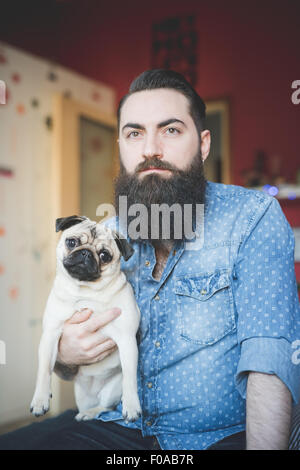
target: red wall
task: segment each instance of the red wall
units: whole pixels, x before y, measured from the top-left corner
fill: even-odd
[[[263,149],[269,156],[278,155],[282,158],[282,174],[289,179],[293,179],[300,164],[300,107],[291,103],[291,82],[300,78],[299,46],[300,42],[300,9],[296,2],[277,2],[273,0],[266,2],[226,1],[216,2],[186,1],[184,2],[164,1],[155,3],[160,7],[145,6],[145,2],[131,2],[131,9],[125,3],[117,16],[115,7],[101,19],[101,8],[97,8],[91,28],[77,27],[81,30],[80,39],[71,22],[67,27],[66,36],[68,40],[60,50],[60,60],[72,68],[82,71],[113,85],[117,89],[119,98],[125,93],[132,78],[145,69],[150,68],[151,34],[151,23],[169,15],[195,12],[197,19],[199,46],[198,80],[197,89],[205,99],[227,96],[231,103],[231,134],[233,165],[233,183],[242,184],[241,171],[250,167],[256,150]]]
[[[229,97],[231,108],[231,151],[233,166],[232,183],[243,184],[242,171],[251,167],[256,149],[261,149],[270,157],[279,156],[282,162],[281,173],[287,180],[293,181],[300,166],[300,105],[293,105],[291,99],[291,83],[296,79],[300,80],[300,0],[225,0],[212,0],[208,2],[201,0],[153,0],[149,2],[134,0],[127,2],[105,2],[101,0],[88,0],[84,3],[78,0],[33,2],[34,7],[30,8],[30,1],[24,2],[23,10],[10,8],[0,21],[0,39],[41,56],[50,58],[85,75],[113,86],[117,91],[118,99],[125,93],[131,80],[142,71],[151,67],[151,23],[167,17],[183,14],[195,14],[197,19],[198,43],[198,82],[196,88],[204,99]],[[290,224],[300,226],[300,200],[282,204]]]
[[[300,107],[291,103],[291,82],[300,78],[299,46],[300,42],[300,4],[299,0],[269,1],[212,0],[208,3],[201,0],[171,0],[144,2],[133,0],[129,2],[104,2],[100,0],[83,2],[76,0],[65,2],[42,2],[31,11],[27,4],[19,14],[3,15],[0,21],[0,39],[45,57],[49,57],[83,74],[115,86],[119,98],[125,93],[131,80],[142,71],[151,67],[151,27],[153,22],[167,17],[182,14],[195,14],[197,19],[198,41],[198,78],[197,90],[204,98],[229,97],[231,105],[231,147],[233,163],[233,183],[242,184],[241,171],[251,167],[256,149],[263,149],[270,158],[278,154],[282,160],[281,173],[288,179],[294,179],[300,164]]]

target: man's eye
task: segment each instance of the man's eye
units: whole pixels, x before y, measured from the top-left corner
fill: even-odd
[[[166,133],[173,134],[171,135],[179,134],[180,132],[178,129],[171,127],[167,129],[166,132]]]
[[[133,131],[129,133],[127,137],[130,138],[134,138],[139,136],[139,132],[137,131]]]
[[[67,248],[72,249],[79,245],[80,244],[78,239],[74,238],[68,238],[65,243],[66,243]]]

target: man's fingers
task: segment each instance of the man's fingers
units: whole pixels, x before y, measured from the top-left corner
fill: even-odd
[[[114,308],[104,312],[99,315],[94,315],[86,321],[85,328],[86,331],[91,333],[92,332],[96,331],[104,326],[116,318],[121,314],[121,310],[118,308]]]
[[[93,313],[92,310],[85,308],[75,312],[70,319],[69,319],[66,321],[70,324],[78,324],[87,321]]]
[[[101,353],[95,358],[94,362],[98,362],[102,360],[106,357],[113,353],[117,348],[117,346],[115,346]]]
[[[100,344],[99,344],[90,350],[91,359],[96,359],[100,355],[105,352],[109,351],[116,348],[116,344],[113,340],[109,339],[107,339],[107,340]]]
[[[99,334],[100,333],[100,329],[99,332],[95,332],[91,334],[86,338],[82,344],[82,349],[92,358],[98,355],[104,351],[111,348],[115,346],[116,344],[112,339]]]

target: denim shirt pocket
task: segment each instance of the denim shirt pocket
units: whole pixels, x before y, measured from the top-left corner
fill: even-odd
[[[231,284],[230,279],[230,271],[227,269],[221,269],[214,272],[189,275],[175,278],[175,292],[177,300],[180,335],[183,339],[203,346],[212,345],[236,328]]]

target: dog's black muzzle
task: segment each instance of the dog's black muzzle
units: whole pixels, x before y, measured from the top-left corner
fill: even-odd
[[[100,272],[98,263],[92,251],[88,249],[80,249],[82,250],[77,250],[71,253],[63,260],[63,264],[66,269],[71,276],[81,281],[94,281],[100,277]]]

